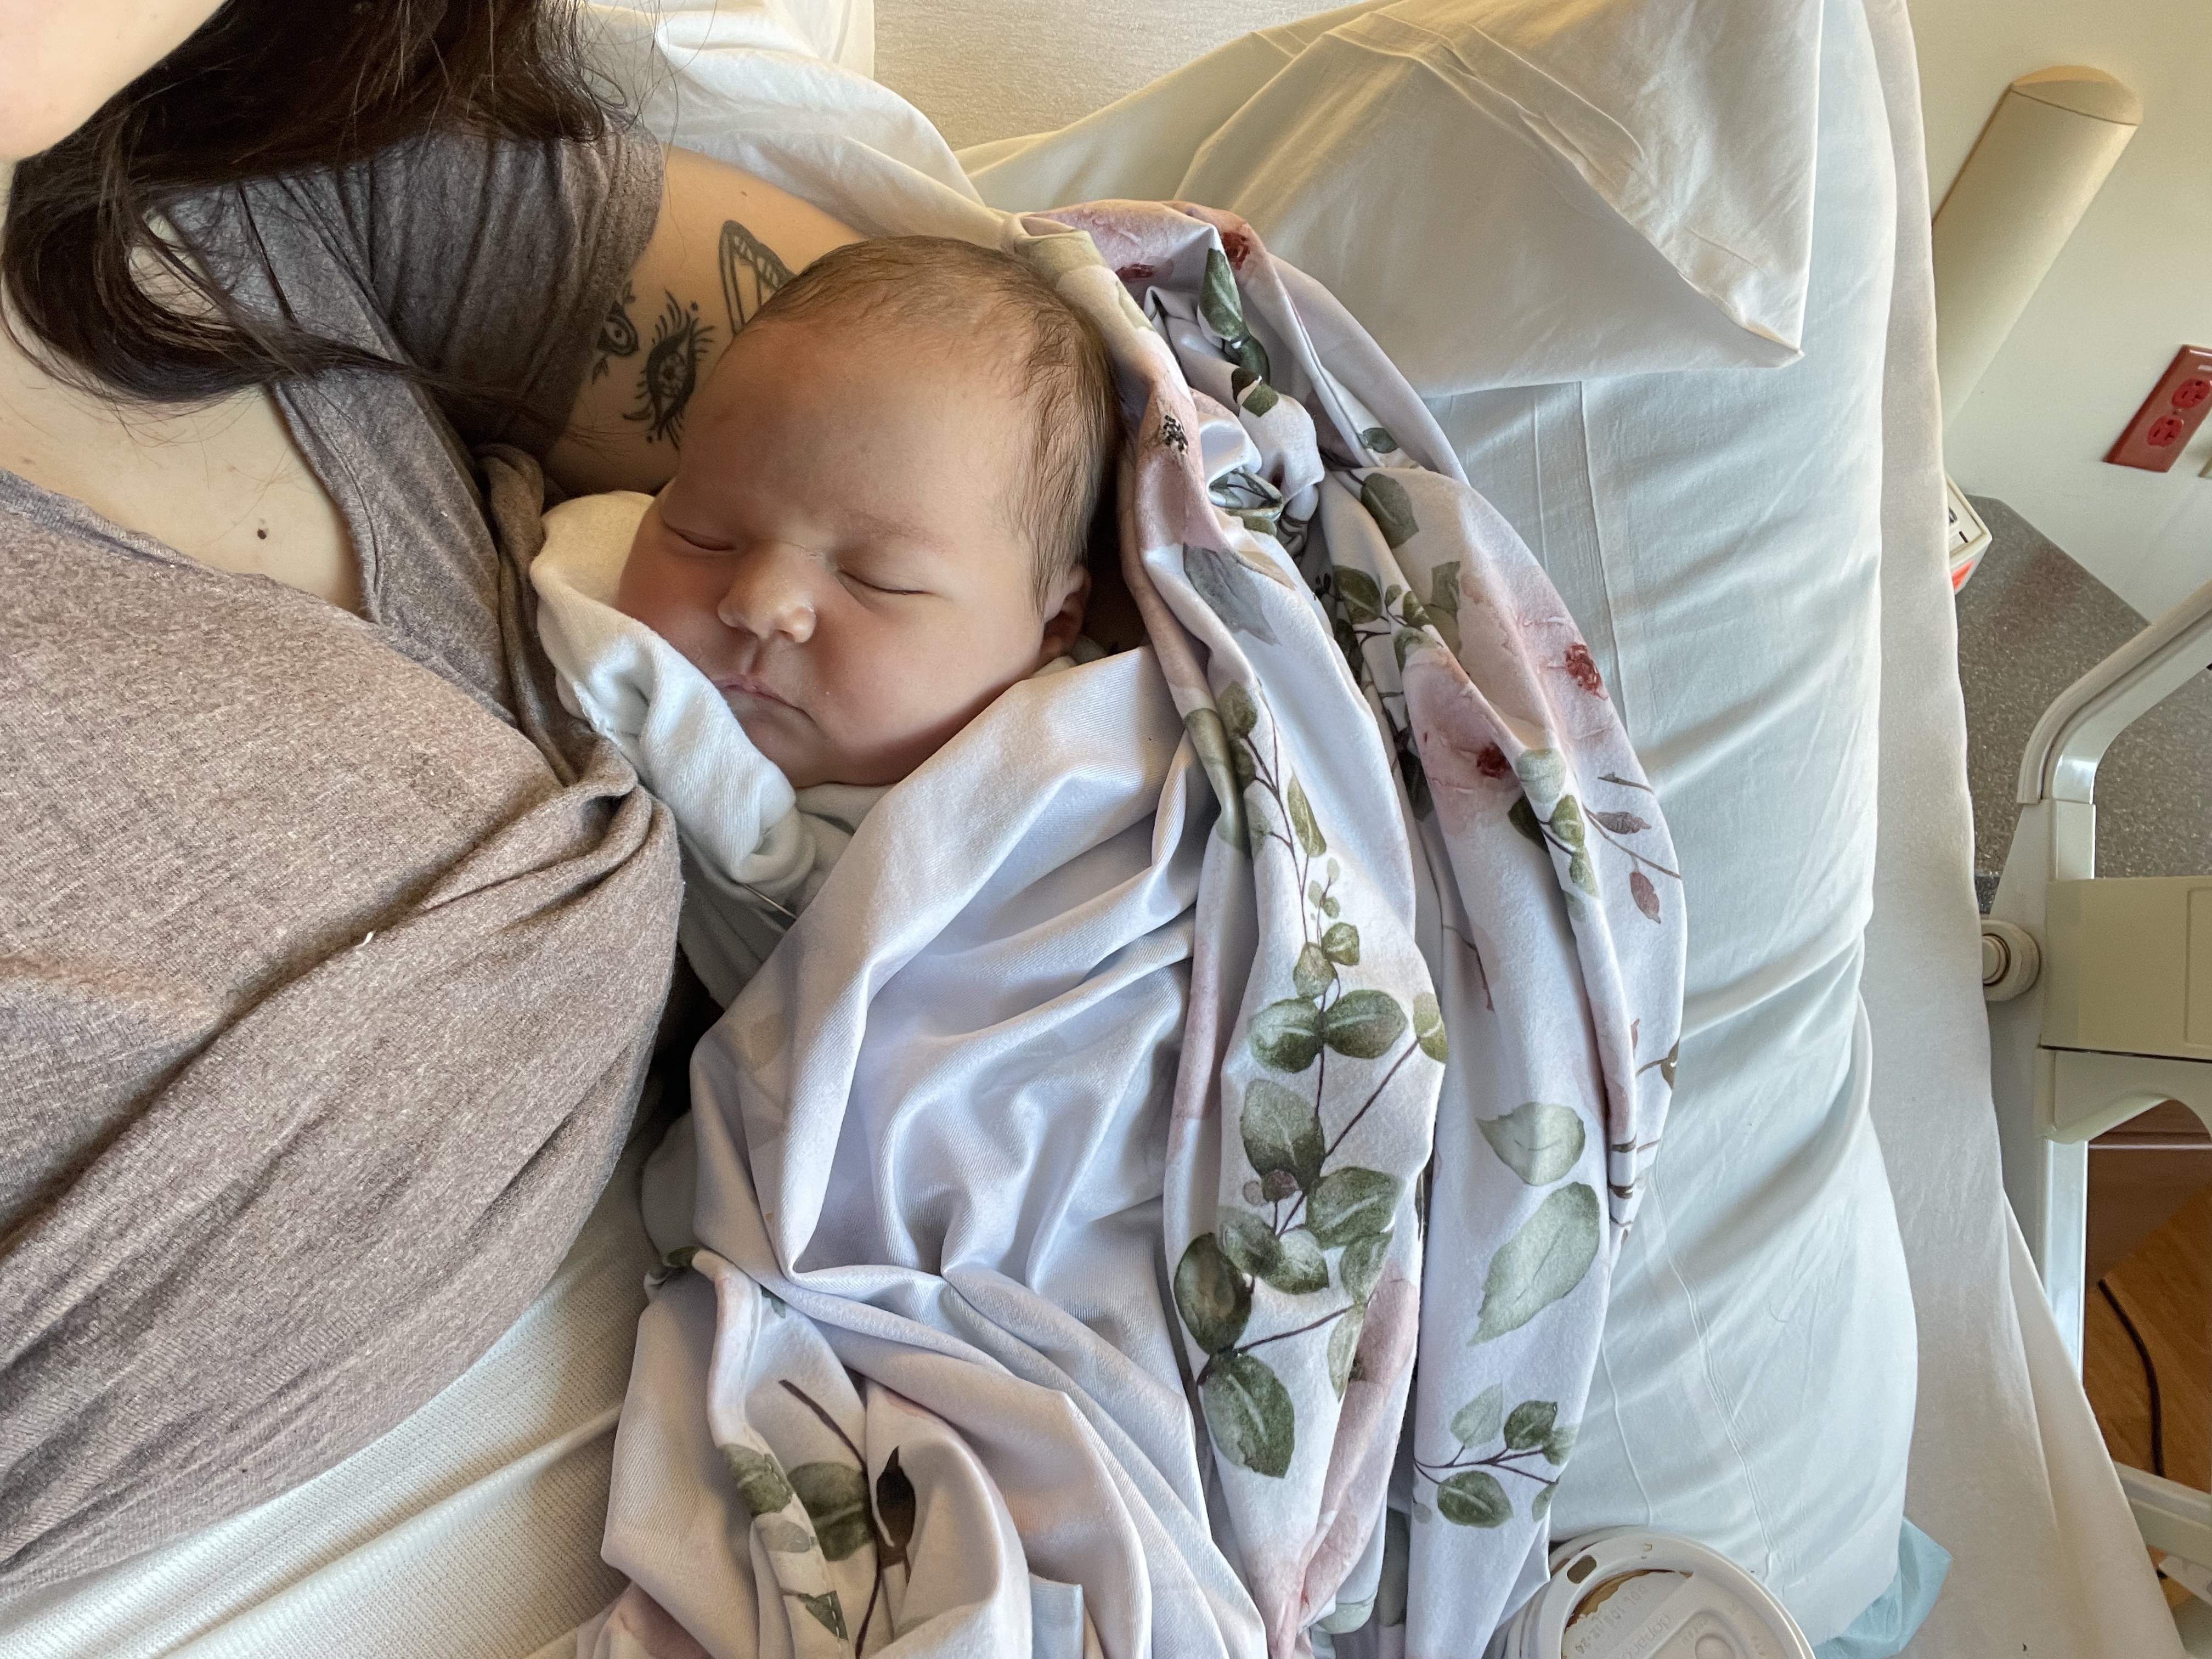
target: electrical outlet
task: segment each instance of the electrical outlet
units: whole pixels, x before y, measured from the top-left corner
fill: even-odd
[[[2104,459],[2108,463],[2158,472],[2169,471],[2212,408],[2212,350],[2186,345],[2182,348]]]
[[[1964,586],[1992,543],[1992,535],[1957,484],[1946,477],[1948,531],[1948,550],[1952,585],[1954,593]]]

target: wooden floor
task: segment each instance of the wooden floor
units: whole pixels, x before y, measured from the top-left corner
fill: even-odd
[[[2165,1474],[2203,1491],[2212,1487],[2212,1187],[2203,1188],[2106,1273],[2103,1281],[2136,1328],[2155,1369],[2161,1402]],[[2154,1468],[2149,1396],[2143,1362],[2118,1316],[2100,1291],[2093,1287],[2087,1302],[2083,1382],[2114,1461],[2148,1469]],[[2178,1604],[2186,1593],[2166,1581],[2168,1600]]]

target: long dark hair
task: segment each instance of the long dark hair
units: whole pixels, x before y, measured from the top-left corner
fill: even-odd
[[[261,178],[341,165],[436,128],[533,142],[596,137],[605,118],[580,68],[571,9],[559,0],[228,0],[186,41],[106,102],[82,128],[15,168],[0,246],[0,281],[18,319],[68,378],[142,400],[180,404],[334,368],[398,368],[374,353],[320,337],[286,319],[250,316],[149,228],[148,220],[185,197]],[[139,278],[149,261],[194,298],[179,310],[149,296]]]

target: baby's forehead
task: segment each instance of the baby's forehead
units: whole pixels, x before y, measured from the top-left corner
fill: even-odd
[[[927,351],[941,367],[1000,375],[1009,392],[1018,394],[1036,378],[1030,371],[1037,350],[1038,320],[1028,307],[1004,294],[967,295],[957,305],[927,304],[913,296],[862,289],[838,296],[787,325],[811,330],[823,345],[863,337],[884,348]]]
[[[1003,412],[1024,426],[1043,416],[1048,398],[1045,376],[1037,367],[1035,329],[1018,315],[977,319],[971,327],[965,319],[920,314],[907,307],[868,309],[855,304],[847,315],[842,307],[827,307],[783,326],[804,334],[795,343],[800,358],[817,353],[857,354],[882,366],[884,374],[915,374],[958,387],[969,400]],[[879,382],[864,373],[843,384],[843,398],[857,408],[872,408]],[[954,429],[944,434],[951,440],[964,435]]]

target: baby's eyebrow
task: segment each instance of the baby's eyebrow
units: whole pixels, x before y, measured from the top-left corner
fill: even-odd
[[[914,524],[856,505],[848,504],[842,509],[855,526],[874,535],[899,543],[902,546],[933,550],[934,544],[927,538],[918,533]]]

